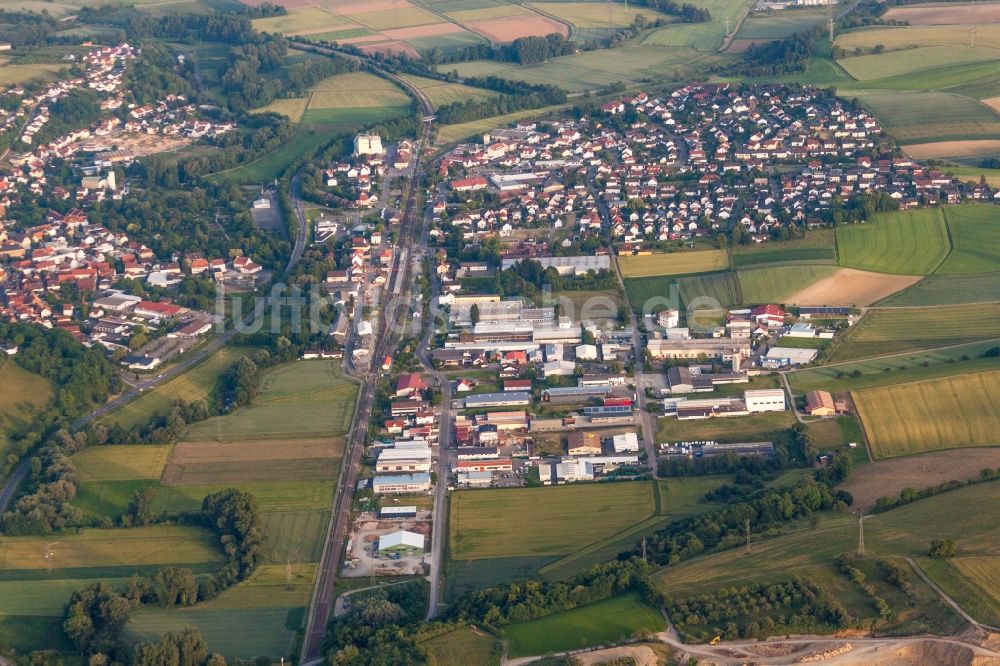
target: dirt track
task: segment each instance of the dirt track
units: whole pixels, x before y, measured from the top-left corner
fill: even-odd
[[[1000,448],[978,448],[974,449],[960,449],[882,460],[855,469],[848,481],[840,486],[854,496],[854,506],[868,511],[879,497],[886,496],[896,498],[904,487],[911,487],[918,490],[947,481],[977,478],[981,469],[987,467],[1000,468]]]
[[[867,306],[919,281],[922,276],[889,275],[847,268],[843,268],[828,277],[822,279],[791,296],[786,303],[802,306]]]

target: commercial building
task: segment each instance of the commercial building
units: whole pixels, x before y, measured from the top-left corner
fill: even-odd
[[[512,471],[512,459],[507,459],[485,460],[459,460],[456,464],[455,468],[456,472],[481,471],[487,471],[491,472],[498,471]]]
[[[417,514],[417,506],[390,506],[388,507],[381,507],[378,514],[379,520],[402,520],[415,518]]]
[[[376,475],[372,481],[372,489],[377,494],[408,493],[426,491],[430,489],[431,479],[429,473],[425,472],[410,474],[388,475]]]
[[[781,389],[760,389],[756,390],[748,390],[744,392],[744,402],[748,412],[754,413],[784,411],[786,407],[785,392]]]
[[[479,446],[477,447],[459,447],[457,450],[457,460],[493,460],[499,458],[498,447],[493,447]]]
[[[364,155],[375,156],[385,154],[380,136],[376,134],[360,134],[355,137],[354,144],[354,155]]]
[[[379,453],[376,463],[376,473],[402,472],[429,472],[431,465],[431,449],[426,448],[394,448],[384,449]]]
[[[489,488],[492,484],[493,473],[490,471],[461,470],[456,473],[458,487],[475,488]]]
[[[591,398],[608,396],[612,394],[612,388],[608,385],[593,386],[561,387],[546,389],[542,392],[542,402],[563,403],[585,402]]]
[[[750,352],[750,346],[749,341],[726,338],[712,338],[710,339],[653,339],[648,342],[647,349],[651,357],[655,359],[697,359],[703,357],[707,359],[719,359],[725,361],[731,361],[736,357],[746,358]]]
[[[498,393],[488,393],[469,396],[464,399],[464,404],[466,409],[475,409],[495,407],[518,406],[526,406],[531,404],[531,394],[527,392],[513,391],[507,391]]]
[[[399,531],[380,536],[378,542],[378,553],[381,555],[410,555],[424,553],[425,536],[405,530],[399,530]]]
[[[772,347],[761,360],[762,367],[771,369],[806,364],[815,360],[818,353],[816,349],[806,349],[782,347]]]
[[[614,453],[639,452],[639,446],[637,434],[633,432],[630,432],[612,436],[612,442]]]

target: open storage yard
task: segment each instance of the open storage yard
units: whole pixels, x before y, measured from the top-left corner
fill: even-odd
[[[932,450],[974,446],[1000,446],[1000,434],[995,426],[1000,419],[1000,371],[992,371],[854,391],[852,395],[874,456],[878,458],[912,454]]]

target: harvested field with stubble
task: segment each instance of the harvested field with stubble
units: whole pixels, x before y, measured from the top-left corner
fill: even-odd
[[[1000,446],[1000,431],[995,427],[1000,420],[1000,372],[996,371],[950,377],[851,392],[874,456],[879,459],[928,451],[974,446]]]
[[[973,455],[967,450],[950,450],[879,460],[857,468],[846,481],[837,487],[850,492],[855,500],[852,506],[866,511],[873,507],[879,497],[896,498],[904,488],[909,487],[918,490],[954,480],[979,479],[980,470],[986,467],[1000,468],[1000,447],[977,449]]]
[[[722,250],[699,251],[668,253],[634,256],[623,256],[618,259],[623,277],[628,278],[705,273],[727,269],[729,265],[729,258],[727,253]]]
[[[242,483],[263,481],[304,480],[331,478],[336,474],[343,451],[344,439],[331,437],[320,439],[296,439],[280,442],[273,440],[254,440],[224,443],[212,442],[181,442],[175,446],[163,472],[161,482],[166,485],[189,485],[211,483]]]
[[[965,157],[987,156],[1000,153],[1000,140],[994,139],[983,139],[979,140],[943,141],[902,145],[902,149],[911,157],[917,159],[941,159]],[[996,111],[1000,111],[1000,98],[995,98],[998,104],[990,103],[994,100],[981,100]]]
[[[801,306],[843,306],[854,307],[871,305],[922,280],[921,276],[894,275],[844,268],[836,270],[830,275],[819,279],[789,296],[786,303]]]
[[[529,36],[543,36],[553,33],[558,33],[564,36],[568,36],[568,29],[566,25],[550,18],[532,12],[531,16],[524,15],[512,17],[467,21],[463,25],[466,29],[481,35],[494,42],[510,42],[520,37]]]
[[[645,482],[616,483],[583,484],[543,488],[521,488],[474,491],[458,491],[450,496],[449,527],[450,555],[454,560],[553,555],[567,554],[589,544],[606,538],[652,516],[656,509],[652,486]]]

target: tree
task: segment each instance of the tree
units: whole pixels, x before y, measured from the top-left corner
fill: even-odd
[[[480,319],[480,310],[478,304],[473,304],[470,309],[470,320],[473,325],[479,324]]]
[[[949,539],[938,539],[932,541],[929,550],[929,556],[934,559],[947,559],[952,557],[955,555],[956,549],[954,542]]]
[[[131,520],[131,524],[137,526],[149,525],[153,520],[152,505],[156,495],[155,487],[147,486],[136,491],[126,510],[126,514]]]

